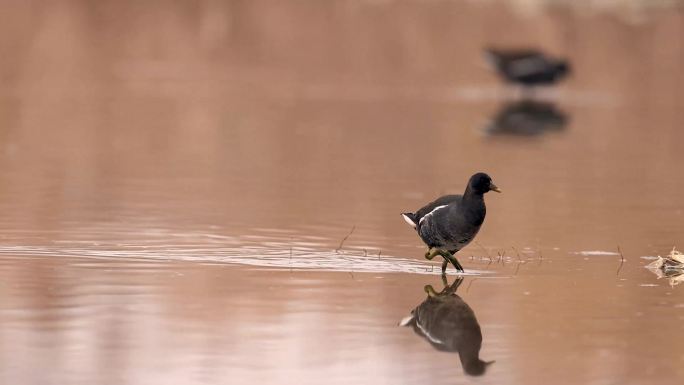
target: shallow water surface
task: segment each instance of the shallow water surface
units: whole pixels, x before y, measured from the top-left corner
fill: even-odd
[[[684,288],[643,268],[655,257],[684,246],[684,181],[681,177],[683,45],[674,37],[684,26],[681,10],[652,8],[584,13],[573,8],[521,8],[471,2],[322,2],[306,3],[261,0],[246,2],[200,1],[194,8],[170,1],[163,6],[122,1],[48,3],[37,8],[20,4],[4,9],[0,47],[8,58],[0,68],[0,384],[460,384],[681,384],[684,380]],[[423,244],[398,215],[445,193],[461,193],[470,174],[485,170],[505,192],[486,196],[488,216],[476,241],[457,255],[467,271],[455,292],[433,313],[428,284],[436,294],[445,288],[437,261],[425,261]],[[519,92],[505,88],[481,63],[480,49],[493,42],[512,45],[533,44],[572,59],[574,75],[557,89],[538,92],[536,101],[520,101]],[[433,323],[399,326],[416,308]],[[478,359],[491,363],[480,377],[470,369]],[[458,279],[450,268],[445,285],[455,287]]]

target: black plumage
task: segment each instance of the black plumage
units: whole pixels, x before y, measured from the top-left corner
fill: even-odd
[[[482,335],[480,326],[472,309],[456,292],[462,281],[463,277],[458,277],[451,286],[447,286],[446,278],[444,281],[445,288],[439,294],[429,285],[425,286],[428,297],[412,311],[410,316],[403,319],[400,324],[404,326],[412,327],[416,334],[424,338],[436,349],[441,351],[458,353],[464,372],[470,375],[481,375],[485,373],[487,366],[493,362],[486,362],[480,359],[479,354],[482,343]]]
[[[552,103],[529,100],[524,100],[507,104],[499,111],[488,125],[483,130],[489,135],[528,136],[535,136],[550,132],[559,131],[563,130],[568,121],[568,117]]]
[[[445,259],[442,265],[443,274],[450,261],[459,272],[464,270],[453,255],[472,241],[478,232],[484,220],[486,213],[486,209],[483,195],[489,191],[501,192],[486,173],[477,173],[472,176],[463,195],[447,195],[439,198],[413,213],[403,213],[404,220],[414,227],[423,241],[430,248],[424,257],[431,259],[440,254]]]
[[[505,50],[487,49],[485,52],[485,58],[507,82],[520,84],[526,86],[546,85],[553,84],[567,75],[570,71],[570,65],[568,61],[564,59],[554,58],[536,50]]]

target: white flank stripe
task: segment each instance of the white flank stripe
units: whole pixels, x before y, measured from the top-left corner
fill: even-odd
[[[421,324],[420,322],[416,322],[416,324],[423,334],[432,342],[436,344],[442,345],[445,343],[444,342],[430,335],[427,331]]]
[[[436,211],[445,207],[447,207],[447,205],[442,205],[437,207],[430,212],[424,216],[419,220],[419,224],[420,224],[427,218],[435,213]]]

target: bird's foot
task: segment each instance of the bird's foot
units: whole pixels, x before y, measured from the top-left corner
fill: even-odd
[[[442,274],[446,274],[446,269],[449,263],[450,263],[455,267],[458,272],[464,272],[463,268],[458,261],[451,252],[433,247],[425,253],[425,259],[431,260],[438,255],[443,256],[444,260],[442,264]]]
[[[440,249],[434,248],[430,248],[425,254],[425,258],[429,260],[432,260],[436,255],[440,255],[439,250]]]
[[[428,295],[430,297],[435,297],[439,295],[440,294],[436,292],[432,286],[433,285],[426,285],[424,286],[424,290]]]

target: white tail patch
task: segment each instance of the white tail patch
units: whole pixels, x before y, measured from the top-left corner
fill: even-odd
[[[409,325],[414,318],[414,315],[412,314],[410,315],[405,317],[400,321],[398,325],[403,327]]]
[[[419,220],[419,224],[421,223],[427,218],[431,216],[437,211],[445,207],[447,207],[447,205],[440,205],[442,206],[438,206],[435,208],[430,212],[424,216]]]
[[[416,224],[408,216],[404,214],[401,214],[404,220],[411,226],[415,229],[416,228]]]

